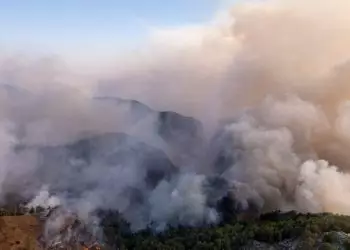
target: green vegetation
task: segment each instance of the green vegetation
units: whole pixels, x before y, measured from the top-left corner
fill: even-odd
[[[152,249],[167,250],[202,249],[214,250],[217,249],[238,249],[249,246],[253,241],[274,245],[285,240],[291,240],[297,243],[296,249],[336,249],[333,244],[341,244],[344,249],[349,249],[350,243],[347,238],[343,242],[339,241],[336,232],[350,233],[350,217],[330,214],[298,214],[293,212],[285,213],[274,212],[260,216],[260,218],[247,222],[238,221],[227,223],[222,223],[216,226],[211,226],[196,228],[185,228],[183,227],[171,228],[161,233],[155,233],[149,229],[133,233],[127,230],[127,223],[121,219],[119,215],[111,212],[105,218],[103,222],[103,227],[108,243],[119,249]]]

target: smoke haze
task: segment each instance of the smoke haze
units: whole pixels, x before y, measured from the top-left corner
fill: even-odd
[[[133,229],[141,229],[154,222],[158,230],[169,224],[196,225],[219,222],[220,216],[214,204],[227,194],[231,195],[243,209],[253,206],[262,211],[294,209],[303,212],[329,212],[350,214],[350,157],[348,153],[350,142],[350,87],[349,83],[350,33],[349,0],[310,0],[270,0],[259,2],[247,2],[233,7],[225,16],[206,25],[153,30],[150,44],[141,50],[137,56],[133,55],[99,73],[89,74],[73,71],[57,58],[32,59],[19,56],[0,58],[0,198],[5,203],[8,193],[16,193],[35,204],[60,204],[78,213],[81,218],[88,220],[96,209],[117,209],[131,222]],[[88,156],[76,149],[89,144]],[[182,124],[180,129],[172,126],[178,122]],[[160,121],[167,124],[163,130]],[[151,155],[152,161],[146,164]]]

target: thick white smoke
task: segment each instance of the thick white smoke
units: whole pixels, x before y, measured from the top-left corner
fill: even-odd
[[[193,225],[218,221],[218,213],[209,201],[217,201],[229,191],[245,208],[253,202],[261,211],[294,209],[305,212],[330,212],[350,214],[349,157],[350,135],[349,131],[350,114],[349,107],[350,89],[349,85],[350,33],[349,0],[312,0],[270,0],[257,3],[249,2],[234,6],[225,22],[214,22],[206,25],[165,30],[155,29],[152,44],[140,56],[116,65],[113,72],[89,76],[73,73],[54,60],[34,60],[20,58],[2,59],[0,67],[0,172],[0,194],[4,200],[7,193],[19,193],[28,199],[40,193],[33,203],[48,203],[50,188],[62,204],[78,212],[83,219],[96,209],[117,209],[130,221],[134,229],[142,228],[155,221],[160,230],[168,223]],[[96,154],[87,167],[81,168],[79,161],[69,162],[61,159],[66,153],[50,158],[47,168],[42,168],[42,160],[38,148],[71,144],[83,138],[117,132],[131,135],[165,153],[175,166],[177,172],[150,187],[145,180],[146,174],[140,162],[132,159],[113,165],[102,162],[103,155]],[[190,147],[197,149],[189,158],[181,147],[174,147],[159,136],[156,128],[157,116],[147,108],[135,111],[130,103],[112,101],[114,96],[140,101],[157,111],[173,111],[199,120],[204,128],[201,140]],[[100,149],[118,147],[133,148],[133,142],[127,140],[121,145],[110,142],[97,144]],[[215,176],[226,182],[228,186],[221,191],[207,180]],[[215,161],[217,148],[223,149],[230,160],[220,164]],[[221,134],[224,139],[212,144],[217,134]],[[18,150],[18,145],[29,150]],[[141,192],[140,197],[131,190]],[[48,190],[40,191],[47,184]],[[80,194],[72,197],[69,192]]]

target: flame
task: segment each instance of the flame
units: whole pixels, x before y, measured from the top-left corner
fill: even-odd
[[[85,243],[81,243],[82,247],[83,250],[102,250],[102,248],[98,245],[100,244],[96,242],[94,243],[89,246],[88,247]]]
[[[88,246],[83,246],[83,250],[102,250],[102,248],[98,246],[86,247]]]

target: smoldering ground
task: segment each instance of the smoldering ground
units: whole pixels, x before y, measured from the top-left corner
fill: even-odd
[[[52,201],[78,213],[81,219],[88,220],[96,209],[116,209],[131,223],[133,229],[142,229],[151,223],[159,230],[168,224],[196,225],[221,221],[216,205],[223,197],[229,197],[241,210],[252,207],[261,212],[279,209],[306,212],[319,212],[350,213],[349,134],[350,108],[349,99],[350,19],[348,15],[350,4],[347,0],[271,1],[247,2],[233,7],[223,22],[213,22],[202,26],[156,29],[153,34],[153,41],[140,56],[121,64],[116,64],[113,71],[88,77],[71,71],[55,61],[26,59],[15,57],[1,59],[0,76],[1,196],[4,203],[9,194],[16,194],[26,201],[36,197],[31,204],[49,206]]]

